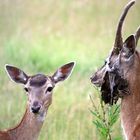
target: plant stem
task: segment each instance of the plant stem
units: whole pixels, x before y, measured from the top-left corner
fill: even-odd
[[[101,110],[102,108],[103,116],[103,121],[107,129],[107,133],[108,131],[106,138],[109,140],[113,139],[111,138],[110,129],[109,123],[106,117],[105,107],[103,102],[100,97]]]

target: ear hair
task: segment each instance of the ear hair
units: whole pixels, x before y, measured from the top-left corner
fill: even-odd
[[[125,41],[124,43],[125,47],[129,49],[130,50],[134,50],[136,46],[136,40],[135,35],[130,35]]]
[[[11,80],[17,83],[26,84],[28,79],[28,77],[23,71],[16,67],[6,64],[5,67],[5,69],[7,73]]]
[[[52,78],[55,83],[57,83],[57,82],[66,80],[70,75],[72,72],[73,68],[75,64],[75,62],[71,62],[62,66],[53,74]]]
[[[131,57],[129,56],[132,56],[134,54],[136,46],[136,40],[134,35],[130,35],[125,41],[123,47],[121,51],[122,56],[123,56],[127,59]]]

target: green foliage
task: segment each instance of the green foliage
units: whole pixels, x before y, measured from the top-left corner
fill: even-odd
[[[113,138],[112,135],[112,131],[114,130],[113,127],[117,121],[119,116],[120,108],[120,106],[119,105],[115,105],[111,106],[107,104],[108,105],[105,105],[101,98],[99,91],[98,93],[97,91],[99,103],[98,105],[96,104],[91,96],[90,97],[92,104],[93,108],[94,109],[90,110],[93,116],[93,123],[98,131],[99,136],[98,134],[99,139],[104,140],[114,140],[115,138]],[[117,137],[116,140],[117,139],[118,139]]]

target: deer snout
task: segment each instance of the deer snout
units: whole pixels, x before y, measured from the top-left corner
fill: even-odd
[[[103,79],[103,78],[96,75],[92,75],[94,76],[90,77],[91,82],[95,85],[99,87],[102,85]]]
[[[31,111],[36,114],[39,113],[39,112],[41,108],[41,106],[38,101],[37,101],[33,102],[33,103],[31,107]]]

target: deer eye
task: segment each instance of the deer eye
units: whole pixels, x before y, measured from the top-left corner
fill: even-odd
[[[29,91],[28,88],[25,87],[24,89],[27,93]]]
[[[53,87],[48,87],[46,91],[47,92],[51,92],[53,89]]]

